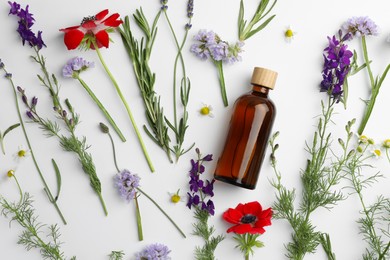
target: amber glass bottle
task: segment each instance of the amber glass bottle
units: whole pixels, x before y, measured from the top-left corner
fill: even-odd
[[[251,82],[252,84],[252,91],[239,97],[235,102],[227,136],[221,156],[218,160],[214,176],[215,179],[249,189],[255,189],[257,182],[261,166],[263,161],[276,112],[274,104],[268,97],[269,90],[274,88],[277,76],[276,72],[263,68],[255,67],[253,73]]]

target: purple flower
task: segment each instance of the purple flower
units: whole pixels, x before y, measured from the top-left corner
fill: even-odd
[[[188,0],[187,9],[187,16],[188,18],[192,18],[193,16],[194,1],[192,0]]]
[[[24,45],[26,41],[31,47],[35,47],[39,50],[44,46],[46,46],[42,39],[42,32],[39,30],[36,36],[35,33],[31,31],[31,28],[34,23],[35,19],[33,18],[33,14],[29,13],[28,6],[29,8],[28,4],[25,9],[20,8],[19,4],[15,2],[11,3],[9,0],[10,10],[9,14],[14,15],[15,15],[19,18],[17,31],[21,37],[22,39],[22,44]]]
[[[2,69],[6,66],[5,65],[1,60],[0,58],[0,69]]]
[[[342,87],[344,83],[346,77],[350,70],[351,59],[353,55],[351,51],[347,49],[348,47],[343,40],[348,39],[350,34],[345,35],[347,36],[342,37],[342,33],[343,32],[339,31],[339,38],[342,40],[337,40],[336,36],[328,37],[329,46],[324,49],[324,64],[322,74],[323,79],[320,86],[320,92],[326,92],[334,98],[338,103],[341,99],[343,91]]]
[[[198,161],[191,160],[191,169],[189,172],[190,181],[189,182],[189,186],[190,192],[186,193],[188,194],[187,206],[190,210],[192,206],[197,206],[201,203],[201,209],[207,211],[210,215],[214,215],[214,204],[210,199],[206,202],[207,197],[213,197],[214,195],[213,188],[214,180],[211,181],[207,180],[201,180],[200,175],[205,172],[205,167],[201,164],[205,161],[212,161],[212,154],[205,155],[207,156],[202,157],[198,148],[195,149],[198,156]]]
[[[147,246],[140,252],[136,254],[136,260],[170,260],[169,254],[171,251],[168,247],[162,244],[155,243]]]
[[[77,77],[79,73],[95,66],[93,62],[89,62],[84,59],[80,57],[75,57],[68,61],[66,65],[63,68],[62,73],[64,77],[68,77],[69,78],[73,77]]]
[[[221,39],[217,34],[212,31],[200,30],[197,35],[194,36],[194,40],[198,43],[193,44],[190,49],[196,56],[204,60],[208,59],[209,57],[213,59],[213,61],[222,61],[228,63],[233,63],[241,60],[239,53],[243,52],[242,48],[244,44],[243,42],[238,42],[235,44],[229,44]]]
[[[120,173],[116,174],[114,178],[115,184],[122,198],[129,202],[136,197],[135,196],[137,190],[135,190],[139,187],[140,177],[136,174],[132,174],[129,170],[125,169],[120,172]]]
[[[352,34],[352,36],[356,36],[359,37],[371,35],[375,36],[379,34],[378,28],[377,26],[369,17],[365,16],[366,17],[353,17],[347,20],[341,27],[343,31],[348,33],[348,32]]]

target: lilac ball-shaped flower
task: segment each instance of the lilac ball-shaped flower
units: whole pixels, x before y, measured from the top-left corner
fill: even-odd
[[[366,16],[361,16],[363,17],[353,17],[347,20],[342,26],[342,30],[348,33],[348,32],[355,36],[359,37],[371,35],[376,36],[380,33],[377,26],[373,20]]]
[[[93,67],[94,67],[94,63],[93,62],[89,62],[86,60],[80,57],[75,57],[68,61],[66,65],[63,68],[62,73],[64,77],[66,77],[70,78],[75,76],[76,74],[74,73],[77,73],[77,75],[81,72]]]
[[[170,260],[169,254],[171,251],[168,247],[162,244],[155,243],[148,246],[143,250],[140,252],[136,254],[136,260],[145,260],[143,259],[152,260]]]
[[[140,177],[136,174],[131,173],[129,170],[125,169],[115,175],[114,180],[116,188],[117,187],[121,197],[127,201],[129,202],[136,197],[135,196],[135,195],[140,184]]]

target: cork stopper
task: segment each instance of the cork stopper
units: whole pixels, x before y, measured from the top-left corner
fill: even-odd
[[[278,73],[274,71],[267,69],[259,67],[255,67],[253,71],[251,82],[252,84],[257,85],[263,86],[270,89],[274,89]]]

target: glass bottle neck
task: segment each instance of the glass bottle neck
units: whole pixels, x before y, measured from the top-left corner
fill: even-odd
[[[267,96],[269,92],[269,88],[259,85],[253,85],[252,88],[253,91],[259,93],[261,93]]]

